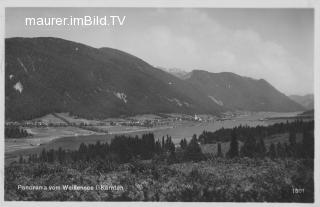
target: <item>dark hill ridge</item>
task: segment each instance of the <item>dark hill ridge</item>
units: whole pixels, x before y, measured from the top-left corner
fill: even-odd
[[[218,73],[210,73],[206,71],[196,70],[189,74],[189,76],[186,80],[191,84],[208,94],[213,99],[221,105],[229,109],[256,111],[277,111],[281,112],[288,111],[298,111],[303,110],[303,107],[289,99],[288,97],[277,90],[271,85],[263,79],[258,80],[237,75],[233,73],[226,72]]]
[[[62,111],[88,118],[103,118],[111,116],[128,115],[143,113],[168,112],[189,113],[218,113],[224,109],[213,102],[203,93],[189,84],[171,75],[153,67],[140,59],[121,51],[109,48],[97,49],[81,44],[56,38],[12,38],[5,41],[6,59],[5,67],[6,73],[5,93],[6,99],[6,120],[13,120],[29,119],[49,113]]]
[[[170,113],[207,113],[216,114],[226,110],[235,109],[285,111],[292,111],[301,110],[301,107],[276,90],[265,81],[256,81],[252,79],[241,77],[231,73],[213,74],[195,71],[189,79],[183,80],[150,65],[137,57],[115,49],[107,48],[98,49],[78,43],[57,38],[43,37],[41,38],[11,38],[5,40],[5,106],[6,120],[15,120],[30,119],[54,112],[66,112],[86,118],[104,118],[114,116],[161,112]],[[241,90],[236,90],[231,93],[222,87],[214,88],[215,84],[224,84],[226,80],[235,86],[241,86]],[[258,105],[262,99],[266,104]],[[198,73],[208,77],[197,76]]]

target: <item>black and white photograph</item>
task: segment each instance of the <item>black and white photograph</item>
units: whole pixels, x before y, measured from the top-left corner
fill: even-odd
[[[104,202],[163,202],[296,203],[314,204],[316,199],[315,157],[316,153],[315,142],[316,93],[315,88],[315,8],[257,8],[163,7],[22,7],[5,7],[4,21],[3,86],[4,91],[3,138],[3,186],[4,202],[19,201],[64,201],[67,205],[69,201]]]

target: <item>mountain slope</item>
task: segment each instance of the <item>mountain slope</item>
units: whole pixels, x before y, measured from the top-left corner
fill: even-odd
[[[303,96],[299,95],[290,95],[289,98],[299,104],[303,106],[307,109],[312,110],[310,109],[314,109],[314,98],[313,94],[308,94]]]
[[[257,80],[250,78],[244,77],[231,73],[224,72],[222,73],[210,73],[205,71],[195,70],[189,74],[189,76],[186,81],[203,91],[213,100],[218,104],[229,109],[256,111],[299,111],[304,110],[304,108],[291,100],[288,97],[281,93],[263,79]]]
[[[225,109],[213,102],[201,91],[189,84],[159,69],[155,68],[143,61],[129,54],[110,48],[97,49],[81,44],[57,38],[11,38],[5,40],[5,111],[7,120],[19,120],[37,117],[53,112],[66,112],[87,118],[105,118],[110,116],[129,115],[141,113],[171,112],[186,113],[217,113]]]

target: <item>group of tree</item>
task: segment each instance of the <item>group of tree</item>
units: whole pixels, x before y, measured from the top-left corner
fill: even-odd
[[[67,151],[60,148],[57,150],[51,149],[47,151],[44,147],[40,154],[34,154],[29,156],[29,162],[66,162],[70,161],[74,162],[77,161],[106,160],[111,160],[116,162],[121,163],[129,162],[134,159],[152,159],[156,154],[161,155],[159,154],[173,155],[175,152],[175,146],[170,136],[164,137],[160,140],[155,141],[153,132],[148,134],[144,134],[140,137],[136,136],[134,137],[122,135],[118,136],[111,140],[111,144],[107,143],[96,142],[96,144],[87,144],[81,143],[77,150],[69,150]]]
[[[24,129],[18,126],[5,126],[5,137],[8,138],[21,138],[31,136],[31,134],[30,134]]]
[[[289,134],[289,142],[283,141],[284,142],[270,143],[268,148],[266,146],[264,140],[262,137],[257,138],[252,135],[249,135],[240,148],[239,143],[235,130],[231,133],[232,138],[230,142],[229,150],[227,153],[227,157],[232,158],[239,157],[262,158],[267,156],[273,159],[276,158],[283,158],[288,157],[314,159],[314,136],[313,132],[306,129],[304,129],[302,135],[302,141],[297,143],[296,131],[292,130]]]
[[[199,161],[204,159],[204,155],[203,154],[198,140],[196,135],[194,134],[189,142],[189,144],[186,139],[181,140],[180,145],[180,147],[182,151],[182,160],[185,161]]]
[[[259,125],[254,127],[244,126],[241,125],[237,127],[231,128],[222,128],[214,132],[204,131],[199,136],[199,141],[203,144],[232,141],[232,133],[236,134],[238,140],[244,142],[249,136],[256,137],[265,137],[276,134],[285,133],[292,131],[294,131],[297,133],[301,133],[306,130],[310,131],[314,130],[314,121],[307,121],[307,122],[300,120],[294,120],[296,121],[281,123],[276,123],[272,125],[268,126],[261,126]]]
[[[162,137],[162,139],[155,141],[154,133],[144,134],[140,137],[136,136],[134,137],[122,135],[118,136],[111,140],[111,143],[102,143],[98,141],[94,144],[87,144],[81,143],[77,150],[64,150],[60,148],[57,150],[53,149],[47,150],[44,147],[40,154],[33,154],[28,157],[28,160],[24,160],[21,156],[19,162],[48,162],[50,163],[57,162],[61,163],[82,161],[87,162],[95,160],[101,160],[119,163],[123,163],[130,162],[136,159],[146,160],[156,158],[161,158],[171,163],[173,162],[188,161],[198,161],[204,159],[204,156],[202,152],[196,135],[195,134],[189,142],[185,139],[181,140],[180,147],[178,152],[170,136]]]

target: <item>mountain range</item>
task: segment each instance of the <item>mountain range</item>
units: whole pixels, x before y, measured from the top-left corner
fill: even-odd
[[[314,95],[312,94],[308,94],[304,95],[291,95],[288,97],[297,103],[301,105],[307,109],[309,110],[314,109]]]
[[[193,71],[186,80],[188,82],[206,93],[212,100],[230,110],[264,111],[275,111],[279,112],[284,111],[291,111],[300,110],[303,108],[298,104],[294,103],[284,94],[275,89],[273,86],[263,79],[258,80],[246,77],[243,77],[236,74],[227,72],[217,73],[210,73],[206,71]]]
[[[149,113],[185,113],[189,114],[200,113],[218,114],[225,111],[232,110],[271,111],[302,111],[304,107],[293,101],[273,87],[265,80],[257,80],[230,73],[211,73],[204,71],[196,70],[186,75],[184,79],[179,78],[167,72],[152,66],[139,58],[119,50],[108,48],[95,48],[82,44],[62,39],[49,37],[42,37],[38,38],[9,38],[5,40],[5,112],[6,120],[21,120],[32,119],[53,112],[69,112],[73,115],[86,118],[102,118]]]

